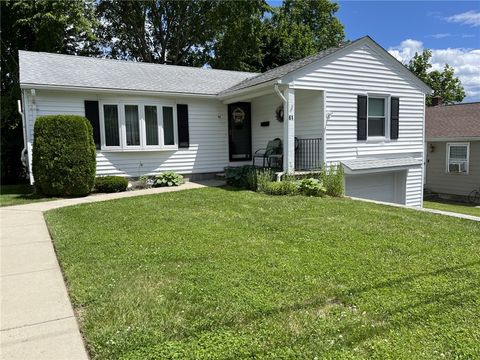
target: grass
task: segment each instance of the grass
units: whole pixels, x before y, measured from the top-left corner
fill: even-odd
[[[476,216],[480,217],[480,207],[477,207],[473,204],[457,202],[442,200],[429,200],[424,202],[424,207],[434,209],[452,212],[470,215]]]
[[[0,207],[25,204],[34,202],[54,200],[57,198],[50,197],[46,197],[43,195],[35,193],[34,187],[30,185],[24,184],[17,185],[2,185],[0,189]]]
[[[49,211],[46,217],[90,354],[95,359],[315,359],[468,359],[480,357],[480,223],[467,220],[344,199],[269,196],[247,191],[230,191],[226,189],[199,189],[75,206]]]

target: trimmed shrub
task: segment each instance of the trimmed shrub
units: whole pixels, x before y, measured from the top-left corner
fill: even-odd
[[[321,178],[326,190],[327,195],[336,197],[340,197],[344,195],[344,171],[342,165],[331,165],[329,168],[325,167],[321,173]]]
[[[50,115],[38,117],[35,122],[32,167],[36,189],[43,194],[51,196],[83,196],[90,193],[94,185],[96,166],[96,151],[90,122],[84,117],[73,115]]]
[[[313,178],[307,178],[300,180],[298,183],[299,192],[304,195],[311,196],[321,196],[325,195],[326,191],[326,189],[323,185],[323,184],[320,180]]]
[[[272,195],[294,195],[298,194],[298,187],[296,183],[292,181],[270,181],[272,182],[265,183],[262,190],[265,194]]]
[[[128,179],[118,176],[105,176],[103,177],[97,177],[95,180],[95,190],[98,192],[107,193],[122,192],[126,190],[128,186]]]
[[[183,176],[174,172],[170,171],[168,171],[155,176],[155,178],[153,184],[154,187],[176,186],[182,185],[183,181]]]

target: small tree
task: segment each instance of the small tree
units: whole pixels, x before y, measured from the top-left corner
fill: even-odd
[[[55,196],[83,196],[90,193],[94,185],[96,168],[96,152],[91,124],[85,117],[71,115],[50,115],[37,118],[34,129],[34,134],[32,168],[36,187],[38,191],[46,195]]]
[[[406,66],[422,80],[432,88],[434,92],[432,96],[427,96],[426,102],[429,107],[432,103],[432,97],[438,96],[442,98],[443,103],[448,104],[460,102],[465,98],[465,92],[460,80],[454,74],[454,70],[450,65],[445,64],[443,71],[435,70],[431,71],[431,66],[430,61],[432,54],[430,50],[426,49],[420,54],[416,53],[415,55]]]

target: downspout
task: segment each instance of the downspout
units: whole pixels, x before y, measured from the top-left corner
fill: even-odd
[[[283,102],[284,104],[288,101],[286,99],[278,87],[278,83],[277,82],[274,86],[275,93],[278,95]],[[282,172],[277,172],[276,175],[277,176],[276,181],[281,181],[281,179],[285,174],[286,172],[284,171],[280,171]],[[284,116],[284,122],[285,120],[285,114]],[[285,112],[285,109],[284,110]]]
[[[27,147],[26,129],[25,122],[25,118],[24,114],[22,110],[22,102],[21,100],[17,100],[17,108],[18,112],[21,116],[22,120],[22,126],[23,134],[24,146],[21,152],[21,156],[20,159],[23,165],[23,166],[27,167],[29,165],[28,164],[25,153],[26,153]]]

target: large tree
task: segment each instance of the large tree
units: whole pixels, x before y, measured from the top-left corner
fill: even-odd
[[[218,32],[221,22],[219,17],[220,13],[221,2],[213,0],[196,1],[154,0],[139,1],[131,0],[100,0],[98,6],[98,14],[102,25],[100,32],[104,47],[109,49],[108,56],[120,59],[127,59],[146,62],[163,63],[187,65],[201,65],[204,58],[204,50],[207,45],[214,40]]]
[[[17,181],[23,170],[20,160],[20,154],[23,144],[22,126],[16,103],[20,96],[18,73],[18,50],[25,50],[75,54],[88,54],[95,53],[94,32],[95,15],[94,10],[94,0],[72,0],[54,1],[44,0],[24,1],[1,1],[1,150],[1,174],[2,182],[12,182]]]
[[[339,8],[338,4],[325,0],[285,0],[281,7],[274,9],[271,17],[266,19],[265,24],[263,51],[262,71],[311,55],[328,48],[338,46],[344,39],[344,33],[343,26],[335,16]]]
[[[306,56],[332,46],[337,46],[344,38],[343,27],[335,15],[338,5],[327,0],[301,0],[295,1],[287,0],[278,8],[272,8],[263,0],[206,0],[202,1],[148,0],[144,1],[122,0],[99,0],[98,13],[101,24],[100,36],[109,57],[159,63],[200,66],[207,63],[215,68],[251,71],[262,71]]]
[[[445,63],[443,70],[431,70],[432,66],[430,62],[432,55],[431,50],[425,49],[421,54],[417,53],[415,55],[406,66],[421,79],[432,88],[434,92],[432,96],[428,96],[426,100],[428,106],[432,105],[432,97],[438,96],[442,98],[442,102],[446,104],[461,102],[466,97],[464,89],[459,78],[454,75],[454,69],[449,65]]]

